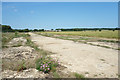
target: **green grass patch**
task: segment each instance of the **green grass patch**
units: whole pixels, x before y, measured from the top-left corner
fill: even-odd
[[[85,72],[85,74],[89,74],[89,72]]]
[[[97,77],[96,73],[94,76],[95,77]]]
[[[58,72],[53,72],[53,78],[60,78],[60,74],[59,76]]]
[[[119,43],[120,41],[110,40],[97,40],[100,42],[108,42],[115,43]]]
[[[25,63],[25,61],[23,61],[22,64],[18,65],[18,67],[17,71],[20,72],[18,71],[22,71],[26,69],[27,69]]]
[[[104,59],[100,59],[102,61],[106,61]]]
[[[14,47],[18,47],[22,46],[22,43],[18,43],[18,44],[11,46]]]
[[[75,77],[78,78],[85,78],[84,75],[76,73],[74,73]]]
[[[109,48],[111,47],[107,46],[97,45],[105,48]]]

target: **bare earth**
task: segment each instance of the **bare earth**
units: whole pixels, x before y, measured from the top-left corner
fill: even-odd
[[[80,74],[84,74],[87,77],[96,77],[103,78],[101,77],[113,78],[117,78],[118,70],[118,52],[117,50],[109,49],[101,47],[95,46],[90,45],[81,43],[76,43],[72,41],[66,40],[62,40],[60,39],[47,37],[31,33],[29,33],[31,36],[32,41],[36,43],[39,47],[45,50],[50,51],[56,54],[50,55],[54,57],[54,58],[58,58],[59,60],[62,64],[63,65],[67,67],[67,71],[68,70],[72,72],[76,72]]]

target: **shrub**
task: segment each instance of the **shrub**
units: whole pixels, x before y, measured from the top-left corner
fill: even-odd
[[[15,36],[17,37],[18,36],[18,32],[15,32]]]
[[[36,69],[40,71],[44,71],[42,72],[47,73],[51,71],[49,70],[56,71],[56,67],[58,66],[58,61],[53,60],[51,57],[42,57],[36,61]]]

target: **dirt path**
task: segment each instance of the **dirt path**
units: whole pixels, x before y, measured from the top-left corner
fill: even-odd
[[[31,33],[29,33],[31,36],[32,41],[36,43],[41,48],[45,50],[52,51],[50,52],[57,53],[52,55],[52,56],[58,58],[61,63],[66,66],[68,70],[72,72],[76,72],[82,74],[83,74],[87,77],[107,77],[109,78],[114,77],[112,78],[117,77],[118,69],[118,51],[116,50],[104,48],[90,45],[81,43],[76,43],[72,41],[64,40],[53,38],[43,36]]]

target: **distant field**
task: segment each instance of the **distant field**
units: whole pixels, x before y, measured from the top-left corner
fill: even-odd
[[[118,31],[117,30],[115,31],[104,30],[102,31],[69,31],[55,32],[40,32],[43,33],[50,34],[63,35],[70,35],[75,36],[73,35],[78,36],[82,36],[91,37],[95,37],[108,38],[113,38],[117,39],[118,37]]]

